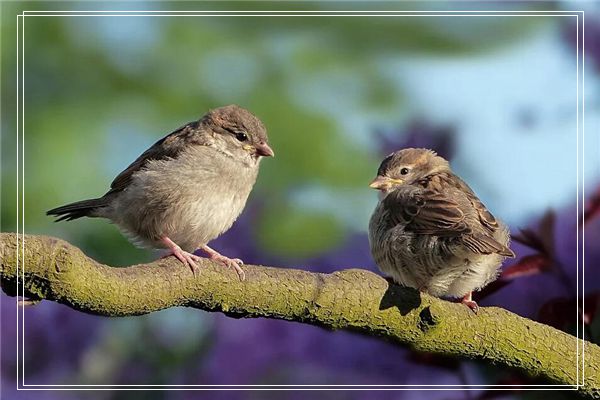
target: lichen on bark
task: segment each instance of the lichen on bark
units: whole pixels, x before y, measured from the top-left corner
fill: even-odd
[[[476,316],[467,307],[431,297],[390,283],[381,277],[366,270],[350,269],[324,274],[299,270],[245,265],[246,281],[239,281],[235,272],[203,259],[200,272],[195,276],[173,259],[163,259],[147,264],[121,268],[105,266],[85,256],[80,250],[64,241],[51,237],[0,233],[0,281],[3,291],[10,296],[18,295],[17,285],[22,285],[27,297],[59,302],[82,312],[114,317],[140,315],[175,306],[192,307],[211,312],[220,312],[236,318],[264,317],[306,323],[329,329],[344,329],[382,338],[421,351],[481,360],[518,369],[532,376],[544,379],[551,383],[576,386],[585,367],[585,384],[577,389],[585,397],[600,399],[600,347],[549,327],[495,307],[483,307]],[[577,364],[577,345],[581,350],[585,345],[585,357]]]

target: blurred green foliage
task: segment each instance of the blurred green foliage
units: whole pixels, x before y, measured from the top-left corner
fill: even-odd
[[[29,16],[25,17],[25,90],[24,231],[63,237],[95,259],[111,265],[126,265],[151,260],[153,253],[135,248],[108,222],[90,219],[54,224],[44,211],[73,201],[102,195],[115,175],[155,141],[185,123],[198,118],[209,109],[234,102],[249,109],[265,122],[277,158],[265,160],[248,208],[252,245],[258,244],[260,252],[294,264],[335,249],[353,232],[366,230],[368,217],[377,198],[366,186],[375,173],[380,157],[373,132],[382,125],[400,130],[410,104],[401,84],[387,72],[392,60],[409,60],[416,55],[431,57],[432,61],[460,56],[472,57],[514,44],[543,23],[538,18],[386,17],[281,17],[149,16],[145,17]],[[240,379],[234,367],[255,347],[263,360],[262,347],[296,347],[303,339],[308,342],[296,348],[346,362],[338,353],[329,353],[306,332],[314,327],[295,327],[283,338],[277,329],[270,336],[249,321],[240,324],[193,310],[173,309],[137,318],[103,319],[63,311],[58,305],[42,303],[27,321],[44,329],[28,329],[27,346],[32,356],[61,353],[44,340],[58,335],[58,344],[67,340],[75,361],[64,374],[47,378],[54,383],[108,384],[133,383],[174,384],[196,382],[213,368],[228,384]],[[0,2],[2,171],[1,230],[16,231],[17,203],[17,110],[16,15],[23,10],[179,10],[240,10],[399,9],[398,2],[256,2]],[[288,383],[286,375],[302,382],[303,376],[284,358],[262,371],[260,365],[252,365],[262,376],[257,383]],[[331,383],[335,372],[310,362],[308,382]],[[378,356],[337,335],[336,344],[353,352]],[[59,363],[45,360],[27,372],[54,371]],[[244,335],[244,348],[230,347],[232,340],[218,334]],[[402,8],[441,7],[439,2],[402,3]],[[94,346],[72,346],[77,339],[90,337]],[[136,398],[135,392],[119,392],[107,398]],[[150,398],[166,398],[166,394],[155,390]],[[247,231],[233,241],[245,244]],[[64,316],[71,318],[71,326],[65,326]],[[221,361],[211,367],[209,359]]]
[[[119,265],[150,259],[149,253],[134,249],[111,225],[91,220],[57,224],[44,215],[45,210],[71,201],[102,195],[113,176],[153,142],[184,123],[196,119],[211,108],[235,102],[253,111],[266,123],[277,158],[265,161],[252,199],[265,204],[266,213],[257,226],[258,241],[267,252],[296,257],[315,255],[332,247],[344,239],[349,224],[328,211],[337,208],[335,198],[352,189],[363,188],[376,170],[378,158],[368,132],[353,121],[369,121],[373,129],[379,121],[401,121],[405,99],[399,87],[379,72],[387,57],[423,53],[441,56],[481,52],[508,43],[539,22],[534,18],[484,20],[463,18],[441,20],[429,17],[201,17],[192,16],[108,17],[27,16],[25,20],[25,126],[24,200],[25,232],[51,234],[70,240],[101,261]],[[13,33],[16,29],[16,15],[20,10],[77,9],[83,10],[152,8],[157,9],[239,9],[317,9],[329,6],[348,9],[365,7],[362,3],[311,4],[273,3],[164,3],[23,2],[2,4],[2,230],[16,230],[16,51]],[[302,204],[292,198],[307,187],[319,187],[329,193],[327,204]],[[374,203],[374,195],[365,189],[363,200],[351,203],[344,215],[366,215],[364,210]]]

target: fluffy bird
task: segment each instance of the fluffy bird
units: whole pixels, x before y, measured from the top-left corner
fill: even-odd
[[[72,220],[83,217],[99,217],[108,219],[117,225],[132,242],[143,247],[169,249],[164,257],[172,255],[191,268],[195,275],[198,268],[196,262],[201,258],[191,252],[199,247],[208,257],[236,270],[243,281],[244,273],[240,266],[242,260],[229,258],[208,247],[208,243],[229,229],[241,213],[256,180],[261,158],[275,156],[269,145],[265,127],[259,119],[248,111],[236,105],[230,105],[212,110],[197,121],[186,124],[158,141],[140,156],[114,179],[107,193],[99,198],[80,201],[50,210],[46,214],[58,217],[57,221]]]
[[[383,273],[388,274],[399,284],[417,289],[438,297],[461,298],[463,303],[477,313],[478,307],[472,299],[472,292],[482,288],[497,278],[501,264],[506,257],[514,257],[514,253],[508,248],[510,239],[507,227],[490,213],[467,184],[452,172],[448,162],[429,149],[408,148],[393,153],[382,161],[376,177],[369,186],[380,191],[380,200],[370,220],[369,227],[370,248],[375,261]]]

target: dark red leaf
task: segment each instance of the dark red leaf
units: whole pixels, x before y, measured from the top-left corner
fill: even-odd
[[[488,390],[483,392],[476,397],[477,400],[485,400],[502,399],[506,399],[508,394],[513,394],[521,392],[523,390],[519,387],[514,387],[514,388],[499,390]],[[507,384],[502,384],[505,385]]]
[[[599,315],[600,309],[600,293],[594,293],[585,297],[585,304],[584,323],[591,324],[595,317]]]
[[[513,386],[513,388],[502,390],[489,390],[485,391],[478,396],[477,396],[476,400],[490,400],[500,398],[506,398],[506,395],[510,393],[517,393],[521,392],[521,386],[531,384],[525,378],[514,375],[509,377],[498,380],[495,384],[509,386]]]
[[[498,379],[493,383],[497,385],[510,386],[513,388],[502,390],[488,390],[483,392],[475,398],[478,400],[490,400],[500,398],[506,398],[507,394],[514,393],[518,393],[522,392],[523,387],[544,383],[546,382],[538,382],[535,378],[531,378],[523,375],[512,373],[511,375]]]
[[[540,252],[545,252],[544,246],[543,242],[536,232],[530,229],[526,228],[524,229],[520,229],[518,234],[512,234],[512,239],[516,242],[523,244],[527,246]]]
[[[445,369],[456,371],[459,366],[460,361],[455,358],[429,353],[412,352],[408,354],[408,359],[413,362]]]
[[[556,216],[554,210],[548,210],[541,219],[538,231],[540,237],[546,254],[547,254],[554,258],[554,252],[555,242],[554,238],[555,230],[555,224]]]
[[[501,275],[501,278],[511,280],[520,277],[533,275],[548,271],[553,267],[554,263],[546,254],[535,254],[526,256],[521,259],[516,263],[504,269]]]
[[[545,254],[553,258],[554,250],[554,236],[555,214],[552,210],[548,210],[544,215],[540,221],[538,229],[532,229],[528,228],[520,230],[518,234],[513,235],[513,240],[523,244],[543,254]]]
[[[542,305],[538,313],[538,321],[562,330],[566,329],[576,323],[576,318],[573,317],[578,312],[575,308],[575,302],[569,299],[559,298],[558,299],[554,299]]]
[[[512,282],[516,278],[533,275],[549,271],[553,268],[554,263],[547,255],[541,254],[527,255],[521,259],[516,263],[504,269],[500,276],[500,278],[486,286],[486,287],[479,292],[473,293],[474,301],[480,301],[498,291]]]
[[[543,305],[540,309],[538,315],[538,321],[554,327],[558,329],[564,330],[576,325],[579,318],[583,318],[583,322],[589,325],[600,310],[600,292],[595,292],[585,296],[585,313],[581,316],[581,308],[583,305],[583,297],[579,301],[579,311],[577,308],[577,302],[575,298],[558,298],[551,300]]]
[[[592,197],[587,201],[584,212],[580,219],[581,226],[584,222],[588,222],[592,219],[600,216],[600,187],[598,187]]]

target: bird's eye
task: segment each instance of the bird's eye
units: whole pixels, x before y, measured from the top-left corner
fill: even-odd
[[[241,142],[244,142],[248,140],[248,135],[244,132],[236,132],[235,135],[236,139]]]
[[[409,169],[407,168],[403,168],[400,170],[400,174],[403,175],[405,175],[409,173]]]

